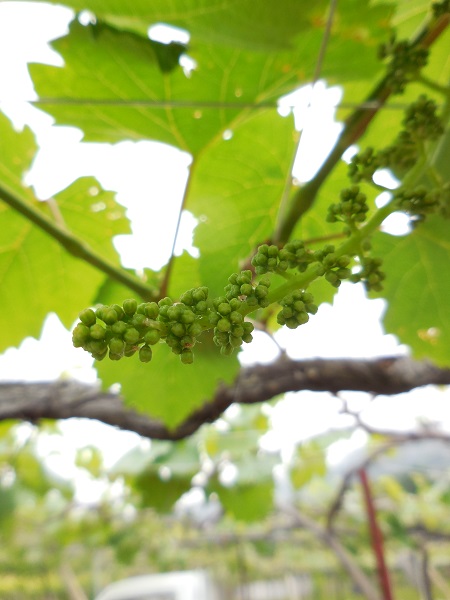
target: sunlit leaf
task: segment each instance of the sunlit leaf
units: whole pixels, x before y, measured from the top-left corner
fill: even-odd
[[[97,369],[105,387],[120,382],[121,392],[128,406],[162,421],[170,428],[174,428],[196,409],[213,398],[218,382],[231,383],[237,373],[239,365],[235,356],[225,357],[220,354],[206,335],[194,349],[195,360],[193,365],[185,365],[181,363],[179,357],[172,353],[165,343],[154,346],[154,356],[151,362],[146,364],[139,362],[137,356],[121,360],[119,370],[116,362],[107,359],[97,364]]]
[[[82,307],[91,303],[103,278],[101,273],[86,263],[72,256],[52,238],[23,216],[2,202],[0,206],[0,282],[2,290],[0,301],[0,324],[2,331],[0,349],[17,344],[27,335],[38,336],[45,316],[50,312],[56,312],[63,323],[68,327],[73,323]],[[21,179],[36,148],[30,131],[16,132],[6,118],[0,115],[0,152],[3,158],[0,167],[0,174],[4,186],[33,209],[56,224],[89,241],[89,245],[104,257],[119,265],[119,260],[112,244],[112,236],[129,231],[123,208],[116,204],[112,193],[102,190],[97,181],[91,177],[81,178],[47,202],[40,202],[36,200],[31,190],[22,184]],[[10,314],[21,316],[11,321]]]
[[[450,312],[448,308],[448,299],[450,295],[450,278],[446,275],[450,261],[450,221],[435,217],[418,226],[410,235],[402,237],[380,234],[374,240],[374,252],[384,258],[383,268],[387,274],[382,295],[389,301],[383,319],[384,325],[387,331],[396,335],[401,343],[408,344],[417,358],[428,358],[443,366],[449,364],[450,348]]]

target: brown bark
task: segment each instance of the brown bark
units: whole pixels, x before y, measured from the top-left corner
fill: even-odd
[[[391,357],[373,360],[345,359],[316,359],[296,361],[283,357],[269,365],[258,365],[243,369],[232,386],[220,386],[212,399],[205,399],[205,403],[174,429],[170,430],[162,423],[144,414],[138,413],[126,407],[123,398],[110,392],[101,390],[97,387],[70,380],[40,383],[12,382],[0,383],[0,421],[10,419],[37,422],[42,419],[64,419],[75,417],[96,419],[120,428],[134,431],[145,437],[157,439],[178,440],[193,434],[202,424],[215,421],[231,403],[251,404],[266,401],[286,392],[304,390],[336,393],[343,390],[364,391],[372,394],[394,395],[430,384],[450,384],[450,369],[441,369],[427,362],[419,362],[403,357]]]

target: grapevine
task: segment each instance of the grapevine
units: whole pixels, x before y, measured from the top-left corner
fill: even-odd
[[[244,343],[251,343],[254,326],[248,316],[254,313],[256,319],[262,314],[275,314],[278,325],[294,329],[306,323],[319,310],[309,289],[311,283],[321,277],[337,289],[343,280],[362,283],[368,291],[381,292],[385,276],[381,258],[372,255],[371,237],[390,214],[399,211],[409,215],[412,226],[417,226],[433,213],[450,219],[450,185],[440,179],[428,163],[429,149],[444,134],[445,126],[436,103],[423,94],[405,110],[401,130],[392,144],[382,149],[366,148],[353,156],[348,169],[349,186],[341,191],[339,199],[328,208],[327,221],[341,227],[344,240],[338,245],[327,244],[315,250],[305,240],[293,239],[284,244],[261,244],[249,261],[250,268],[230,275],[221,296],[212,298],[207,286],[189,289],[176,300],[166,297],[156,301],[139,303],[134,299],[128,299],[119,304],[84,309],[79,315],[80,319],[73,331],[73,344],[91,354],[99,362],[107,356],[112,360],[138,355],[140,361],[146,363],[152,360],[155,345],[165,343],[184,365],[194,361],[194,348],[206,331],[211,330],[213,340],[223,355],[230,355]],[[419,79],[421,70],[427,61],[428,51],[419,46],[392,39],[380,48],[380,57],[387,62],[387,79],[393,93],[402,93],[409,82]],[[374,181],[375,172],[384,168],[390,169],[404,181],[391,195],[391,200],[378,210],[368,202],[365,186],[379,187]],[[425,186],[421,182],[425,173],[432,184]]]

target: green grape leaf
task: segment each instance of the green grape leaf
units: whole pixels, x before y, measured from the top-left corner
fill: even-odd
[[[296,139],[290,118],[282,118],[275,113],[265,111],[254,115],[234,130],[229,131],[229,139],[219,141],[193,165],[187,201],[189,209],[200,220],[194,235],[194,244],[200,249],[199,270],[202,281],[210,287],[212,294],[217,295],[221,294],[230,274],[239,269],[241,261],[248,259],[258,243],[269,237],[273,229],[280,201],[286,185],[286,174],[292,161]]]
[[[196,155],[224,131],[251,114],[253,104],[271,103],[313,78],[323,34],[324,19],[323,8],[308,8],[290,0],[282,0],[289,5],[285,13],[268,3],[258,6],[258,13],[270,15],[270,31],[273,36],[280,21],[296,31],[295,42],[289,50],[279,48],[288,38],[275,36],[265,52],[220,44],[220,36],[226,29],[226,21],[245,28],[241,6],[233,3],[222,5],[229,16],[219,27],[208,30],[212,40],[193,40],[189,54],[197,66],[186,75],[181,67],[161,70],[157,47],[147,38],[129,31],[124,31],[102,22],[85,26],[73,20],[68,34],[51,44],[64,60],[64,67],[30,64],[30,71],[38,94],[43,99],[42,108],[53,115],[59,123],[67,123],[81,127],[87,140],[112,142],[124,139],[155,139],[171,144]],[[350,2],[343,7],[331,36],[320,76],[338,81],[370,77],[378,67],[371,49],[388,26],[391,9],[373,8],[366,2]],[[355,32],[354,21],[366,17],[371,26]],[[246,40],[261,28],[261,16],[246,33]],[[135,17],[128,8],[128,13],[121,16],[124,20]],[[306,20],[298,19],[298,12],[308,16]]]
[[[237,520],[252,522],[265,518],[273,509],[273,501],[274,485],[272,475],[273,469],[277,461],[276,455],[262,454],[257,455],[249,453],[235,464],[238,470],[236,482],[230,486],[223,485],[216,475],[209,480],[207,488],[209,493],[214,492],[218,495],[221,503],[227,513]]]
[[[53,115],[59,123],[69,123],[83,129],[86,140],[114,142],[125,139],[137,140],[154,139],[171,144],[196,155],[232,124],[252,113],[249,104],[273,100],[297,87],[314,66],[310,50],[303,44],[296,56],[281,54],[274,57],[261,53],[254,53],[213,46],[199,47],[190,53],[199,66],[187,77],[180,67],[168,72],[161,72],[151,42],[131,33],[121,32],[106,26],[83,26],[74,20],[71,25],[69,34],[53,42],[52,46],[64,59],[64,67],[34,64],[29,67],[37,92],[45,99],[42,108]],[[311,31],[307,36],[318,45],[320,38],[319,32]]]
[[[150,449],[143,448],[139,445],[131,449],[118,459],[114,465],[108,469],[108,474],[113,477],[125,475],[135,475],[145,470],[151,464],[166,456],[170,451],[172,443],[168,441],[163,441],[153,440]]]
[[[42,463],[30,449],[24,447],[18,454],[14,461],[14,466],[19,486],[37,495],[42,496],[52,489],[52,483]]]
[[[150,506],[161,512],[169,512],[175,502],[186,492],[191,488],[192,477],[200,470],[200,460],[198,447],[195,436],[177,443],[159,442],[153,441],[149,452],[137,447],[120,459],[111,471],[116,475],[124,475],[134,491],[138,492],[143,506]],[[168,476],[162,477],[163,471]],[[133,463],[135,458],[137,461],[137,465]],[[160,470],[164,466],[164,471]]]
[[[324,477],[327,470],[326,465],[325,450],[321,447],[320,442],[312,441],[298,446],[290,469],[290,479],[295,489],[299,489],[311,481],[314,477]]]
[[[430,217],[410,234],[403,237],[397,237],[382,233],[374,236],[373,245],[374,255],[384,257],[383,268],[386,274],[382,295],[388,302],[383,321],[386,331],[395,334],[401,343],[409,345],[416,358],[427,358],[442,366],[448,366],[450,353],[450,311],[447,306],[450,295],[450,278],[447,273],[450,262],[450,221],[436,217]]]
[[[91,303],[104,276],[85,262],[77,260],[48,235],[5,203],[0,203],[0,284],[2,289],[0,319],[2,334],[0,350],[19,343],[27,335],[38,337],[45,316],[50,312],[56,312],[65,326],[70,327],[81,308]],[[22,133],[15,132],[7,118],[0,115],[0,153],[3,158],[0,167],[0,177],[5,188],[45,216],[83,239],[89,239],[90,246],[112,262],[120,264],[112,243],[112,236],[129,231],[128,221],[124,216],[124,209],[115,202],[113,194],[102,190],[96,180],[91,177],[81,178],[46,202],[37,201],[30,188],[25,187],[21,181],[22,174],[27,168],[36,148],[33,137],[27,128]],[[14,320],[11,315],[18,315]]]
[[[199,260],[191,256],[188,252],[184,251],[180,256],[175,257],[169,280],[168,295],[174,299],[178,299],[186,290],[202,285],[198,270]]]
[[[97,19],[106,21],[119,29],[134,31],[145,37],[151,24],[165,24],[185,29],[195,41],[200,40],[233,47],[259,49],[288,48],[297,34],[308,26],[313,19],[321,15],[327,4],[324,0],[306,5],[295,0],[282,0],[276,5],[270,2],[261,2],[257,4],[252,0],[241,0],[238,4],[233,0],[174,0],[169,4],[164,0],[154,0],[150,3],[145,0],[135,0],[132,6],[125,0],[117,0],[113,2],[101,0],[68,0],[63,3],[79,11],[86,9],[93,12]]]
[[[134,293],[126,286],[108,277],[107,276],[97,290],[97,292],[92,302],[93,305],[100,304],[110,305],[115,303],[122,304],[123,300],[134,296]],[[155,297],[157,298],[162,279],[161,272],[156,272],[149,269],[145,269],[141,277],[142,281],[154,290]],[[136,276],[136,272],[131,269],[126,269],[122,267],[122,270],[127,272],[131,275]]]
[[[392,3],[395,10],[395,13],[392,19],[392,25],[396,28],[399,39],[412,36],[416,33],[418,28],[424,20],[430,13],[430,8],[431,4],[429,0],[382,0],[383,2]]]
[[[207,334],[203,334],[194,349],[194,365],[183,365],[178,356],[172,353],[166,344],[162,343],[154,347],[154,355],[151,363],[145,364],[140,362],[137,356],[121,359],[119,369],[116,362],[106,359],[96,365],[100,377],[107,388],[120,380],[121,392],[127,406],[161,421],[169,428],[174,428],[196,409],[212,398],[219,382],[232,383],[240,367],[236,356],[225,357],[220,354]]]
[[[173,477],[166,481],[162,480],[155,470],[144,471],[130,482],[132,489],[139,494],[141,507],[151,507],[155,509],[160,513],[168,513],[179,498],[191,488],[191,477]]]
[[[237,431],[233,429],[229,431],[219,431],[210,427],[205,433],[204,443],[206,451],[211,458],[220,460],[224,455],[234,462],[238,460],[247,453],[256,447],[261,436],[261,431]]]
[[[250,523],[260,521],[266,518],[270,514],[273,509],[273,497],[274,489],[273,484],[267,482],[255,485],[251,484],[245,485],[238,485],[228,488],[222,486],[216,488],[210,487],[218,494],[220,502],[227,514],[231,516],[236,520]]]

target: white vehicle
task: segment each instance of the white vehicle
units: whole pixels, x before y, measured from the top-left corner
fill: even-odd
[[[110,584],[96,596],[94,600],[220,600],[219,590],[207,574],[202,571],[187,571],[183,572],[172,572],[168,573],[137,576],[129,578]]]

